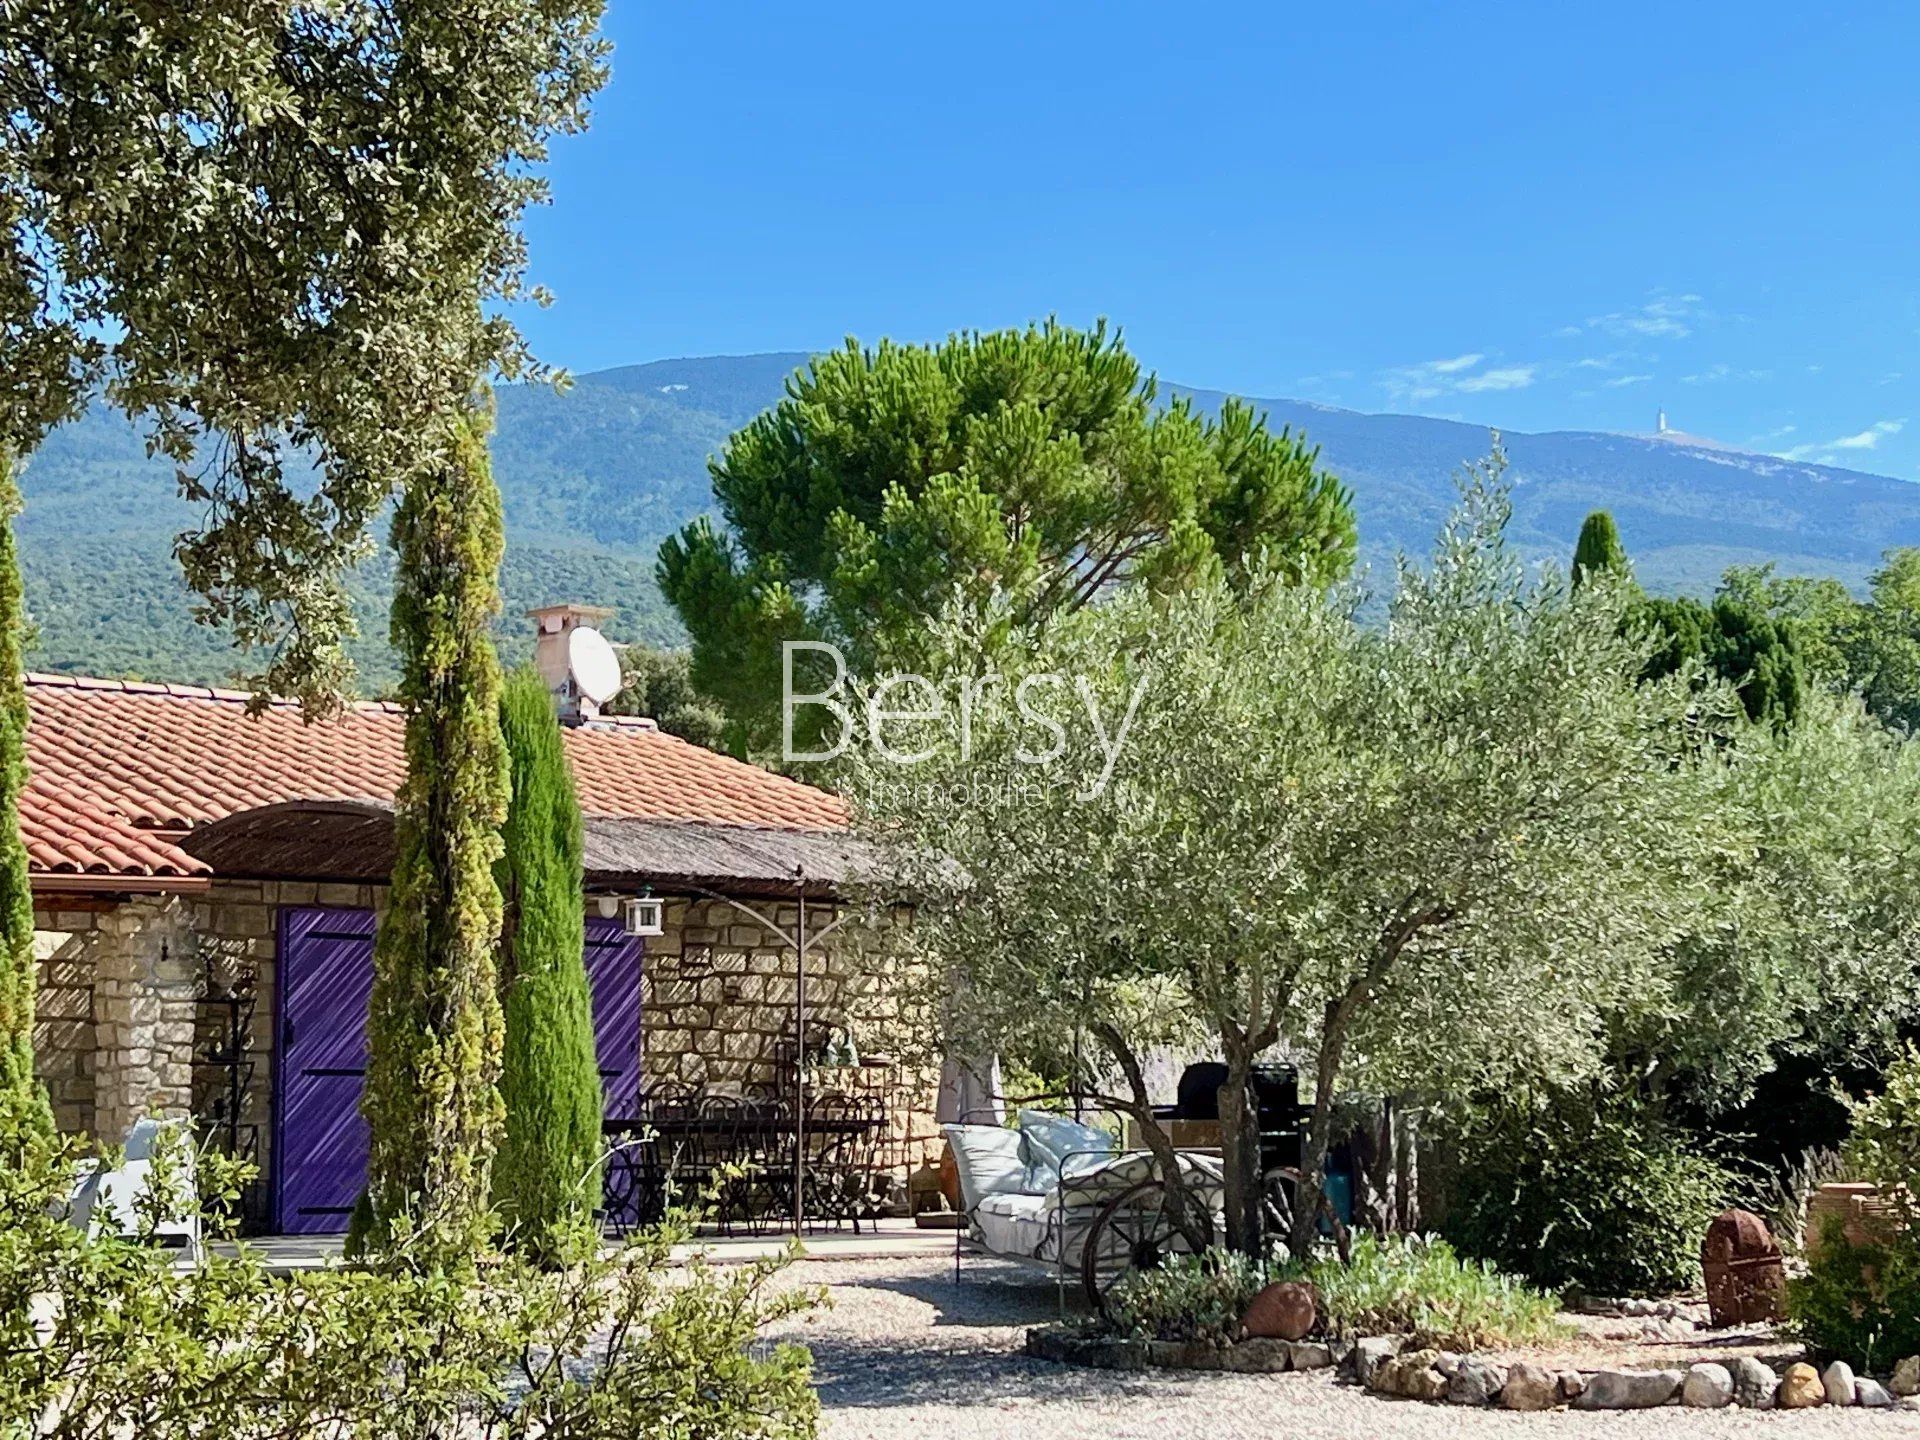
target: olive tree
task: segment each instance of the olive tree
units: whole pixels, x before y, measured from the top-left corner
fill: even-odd
[[[1141,1121],[1156,1149],[1141,1053],[1168,1040],[1205,1036],[1229,1067],[1222,1097],[1229,1243],[1257,1252],[1263,1223],[1248,1080],[1253,1064],[1280,1046],[1300,1061],[1313,1093],[1291,1244],[1308,1247],[1340,1088],[1362,1081],[1398,1092],[1495,1085],[1521,1075],[1576,1075],[1600,1063],[1600,1017],[1619,988],[1635,985],[1679,928],[1687,873],[1671,859],[1699,844],[1700,809],[1672,792],[1685,768],[1689,723],[1707,704],[1683,676],[1637,685],[1643,646],[1621,623],[1623,589],[1594,578],[1575,591],[1555,573],[1530,580],[1503,542],[1509,503],[1497,460],[1464,476],[1461,503],[1428,565],[1402,564],[1384,625],[1364,624],[1353,595],[1255,580],[1246,590],[1205,582],[1166,597],[1124,596],[1033,644],[995,706],[978,692],[940,721],[895,722],[845,763],[864,825],[888,853],[887,879],[923,897],[912,933],[938,983],[966,996],[952,1011],[957,1043],[1037,1056],[1101,1090]]]

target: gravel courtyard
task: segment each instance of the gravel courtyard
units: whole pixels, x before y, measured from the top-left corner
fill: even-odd
[[[1887,1434],[1920,1435],[1920,1414],[1909,1412],[1698,1412],[1676,1408],[1630,1414],[1517,1414],[1382,1400],[1315,1375],[1269,1377],[1099,1372],[1030,1361],[1019,1352],[1026,1327],[1055,1317],[1052,1282],[1014,1265],[969,1257],[956,1288],[950,1262],[927,1258],[802,1263],[788,1272],[795,1283],[829,1286],[833,1307],[784,1327],[779,1335],[804,1341],[814,1352],[826,1436],[837,1440],[1077,1440],[1081,1437],[1149,1437],[1153,1440],[1321,1440],[1371,1440],[1382,1436],[1447,1437],[1604,1436],[1619,1440],[1763,1434],[1776,1437]]]

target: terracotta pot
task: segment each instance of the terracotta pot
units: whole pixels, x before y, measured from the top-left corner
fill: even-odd
[[[1825,1231],[1835,1220],[1839,1221],[1841,1233],[1849,1244],[1859,1246],[1885,1240],[1897,1227],[1889,1202],[1880,1195],[1878,1186],[1870,1182],[1833,1182],[1820,1185],[1809,1201],[1804,1248],[1810,1257],[1822,1247]]]
[[[939,1165],[939,1179],[941,1192],[946,1198],[950,1208],[956,1212],[961,1211],[961,1191],[957,1164],[950,1142],[944,1145]]]

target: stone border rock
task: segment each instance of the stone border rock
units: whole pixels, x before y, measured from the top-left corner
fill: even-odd
[[[1538,1411],[1565,1407],[1585,1411],[1654,1409],[1676,1404],[1689,1408],[1797,1409],[1824,1406],[1920,1409],[1920,1356],[1900,1365],[1889,1387],[1872,1378],[1856,1377],[1844,1362],[1834,1362],[1823,1373],[1802,1362],[1789,1366],[1782,1376],[1752,1356],[1737,1357],[1728,1363],[1699,1362],[1682,1369],[1552,1369],[1527,1360],[1509,1362],[1427,1348],[1412,1350],[1406,1337],[1381,1337],[1355,1345],[1355,1379],[1369,1390],[1392,1397],[1470,1405],[1496,1405],[1509,1410]]]
[[[1024,1352],[1032,1358],[1104,1369],[1133,1370],[1156,1368],[1259,1374],[1331,1369],[1346,1358],[1348,1346],[1340,1342],[1292,1341],[1270,1338],[1248,1338],[1226,1347],[1203,1342],[1148,1340],[1098,1335],[1069,1326],[1051,1325],[1028,1329]]]
[[[1387,1335],[1332,1342],[1250,1338],[1231,1345],[1108,1337],[1073,1326],[1052,1325],[1028,1329],[1024,1352],[1033,1358],[1102,1369],[1137,1371],[1152,1368],[1258,1374],[1339,1369],[1365,1389],[1387,1397],[1528,1411],[1568,1408],[1586,1411],[1654,1409],[1676,1404],[1688,1408],[1792,1409],[1837,1406],[1920,1411],[1920,1356],[1901,1361],[1888,1383],[1855,1375],[1843,1361],[1820,1371],[1798,1362],[1779,1375],[1753,1356],[1739,1356],[1726,1363],[1700,1362],[1683,1369],[1554,1369],[1533,1362],[1413,1347],[1413,1336]]]

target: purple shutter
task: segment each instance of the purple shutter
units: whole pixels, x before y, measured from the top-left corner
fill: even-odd
[[[368,1131],[359,1109],[366,1068],[366,1021],[372,985],[375,917],[371,911],[292,906],[281,911],[278,949],[281,1007],[277,1044],[276,1227],[283,1234],[343,1232],[366,1181]],[[587,920],[585,960],[592,997],[597,1055],[609,1118],[629,1118],[636,1114],[640,1087],[642,939],[624,934],[618,921]]]
[[[625,934],[619,921],[588,917],[586,929],[585,963],[592,997],[597,1059],[604,1090],[604,1113],[608,1119],[630,1119],[638,1113],[642,1057],[641,992],[643,939]]]
[[[278,1174],[276,1224],[282,1234],[329,1233],[344,1230],[366,1179],[368,1132],[359,1108],[366,1066],[366,1019],[373,974],[372,955],[376,919],[371,911],[290,907],[281,912],[278,950],[281,1003],[277,1058],[280,1089],[275,1154]]]

